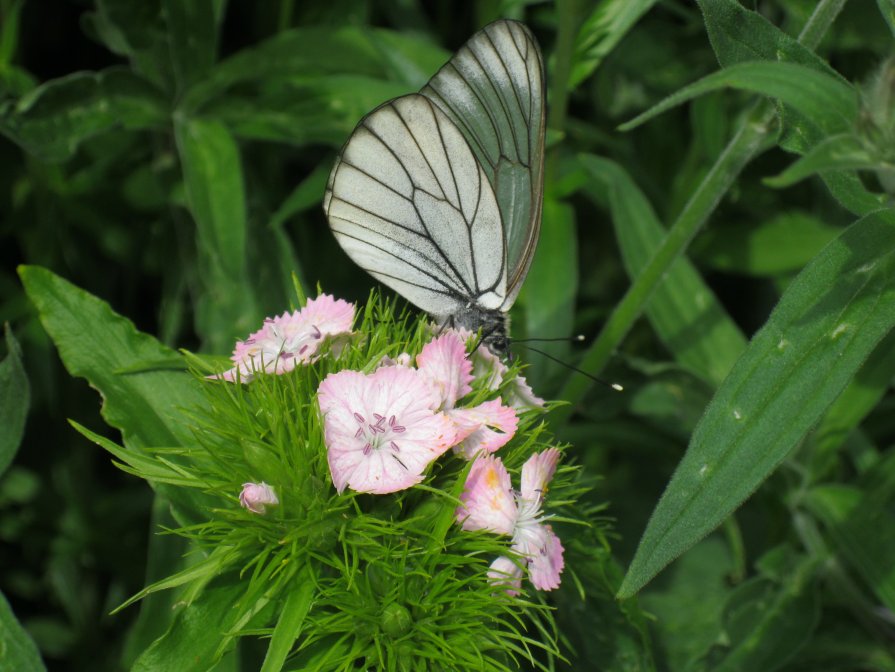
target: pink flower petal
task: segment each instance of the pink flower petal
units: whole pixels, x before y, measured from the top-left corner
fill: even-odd
[[[384,494],[405,489],[422,481],[424,469],[454,443],[455,430],[452,422],[443,414],[431,410],[437,403],[437,395],[422,375],[414,369],[396,366],[380,368],[368,375],[355,371],[344,371],[329,375],[318,388],[318,400],[324,419],[324,435],[330,469],[334,484],[340,494],[347,486],[358,492]]]
[[[474,459],[476,456],[495,452],[504,445],[514,436],[518,423],[517,415],[512,408],[502,405],[500,400],[492,400],[468,409],[452,409],[447,413],[457,426],[457,439],[463,439],[454,448],[455,452],[461,454],[467,459]]]
[[[560,584],[560,575],[564,567],[564,549],[559,539],[549,525],[541,525],[543,532],[543,540],[540,546],[532,550],[529,556],[529,577],[535,588],[546,591],[556,589]]]
[[[531,456],[522,467],[520,495],[523,499],[540,502],[546,493],[547,487],[555,472],[560,456],[560,451],[555,447]]]
[[[499,588],[503,588],[508,595],[512,597],[517,596],[521,591],[521,582],[523,571],[522,564],[525,560],[521,560],[514,561],[508,557],[504,556],[500,556],[490,565],[487,575],[492,584]]]
[[[516,515],[516,506],[509,475],[501,460],[492,456],[476,459],[467,477],[464,493],[460,497],[463,504],[456,512],[457,519],[465,530],[486,530],[499,534],[511,535],[514,530]]]
[[[518,376],[504,389],[503,396],[506,403],[520,411],[545,407],[545,400],[536,396],[524,377]]]
[[[494,391],[498,389],[503,381],[504,377],[508,371],[508,367],[504,364],[498,356],[493,353],[485,346],[478,346],[471,356],[473,367],[473,375],[475,379],[484,379],[487,389]]]
[[[429,379],[439,393],[441,400],[440,409],[452,409],[457,400],[470,392],[472,364],[466,354],[465,343],[455,331],[447,331],[424,346],[417,358],[418,369]]]

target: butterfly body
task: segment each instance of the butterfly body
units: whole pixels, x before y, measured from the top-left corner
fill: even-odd
[[[390,100],[364,117],[345,144],[330,176],[323,204],[333,233],[347,254],[370,274],[446,325],[482,331],[483,339],[494,352],[505,353],[508,328],[506,314],[515,299],[532,260],[540,226],[544,136],[543,65],[539,49],[527,27],[515,21],[497,21],[475,34],[420,92]]]

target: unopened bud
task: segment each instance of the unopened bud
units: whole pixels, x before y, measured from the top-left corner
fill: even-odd
[[[266,506],[274,506],[280,503],[273,489],[263,481],[262,483],[245,483],[239,497],[241,506],[254,513],[260,514],[264,514],[266,510]]]

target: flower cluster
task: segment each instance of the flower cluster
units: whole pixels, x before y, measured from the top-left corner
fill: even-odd
[[[248,382],[259,372],[279,374],[290,372],[298,363],[307,364],[314,360],[322,344],[328,340],[337,348],[341,343],[341,339],[349,335],[354,319],[354,306],[346,301],[324,294],[308,301],[303,309],[266,319],[262,328],[252,334],[244,341],[238,341],[232,356],[234,367],[216,376],[230,382]]]
[[[554,474],[560,455],[555,447],[531,456],[522,467],[520,491],[513,491],[509,474],[499,457],[489,456],[477,460],[470,471],[461,500],[463,504],[456,512],[458,522],[467,530],[484,530],[512,537],[512,550],[518,557],[517,561],[503,555],[492,563],[489,575],[496,583],[504,584],[509,594],[514,595],[519,593],[523,568],[527,565],[532,584],[540,590],[552,590],[559,586],[561,572],[564,566],[562,544],[542,514],[542,505],[548,484]]]
[[[455,520],[465,530],[482,530],[511,537],[511,553],[494,561],[487,575],[512,595],[518,594],[525,567],[535,588],[547,591],[558,587],[563,566],[563,547],[542,514],[543,497],[561,454],[555,447],[531,456],[521,469],[521,490],[514,492],[506,466],[495,453],[509,442],[517,432],[520,411],[544,405],[521,376],[510,376],[508,366],[483,345],[467,353],[467,343],[474,342],[473,334],[450,329],[436,333],[415,358],[407,353],[378,361],[371,371],[344,369],[324,377],[317,390],[317,401],[322,419],[326,458],[333,484],[340,495],[346,490],[379,495],[402,491],[422,482],[431,465],[448,451],[472,463]],[[235,347],[233,368],[219,376],[225,380],[248,382],[259,372],[280,374],[316,360],[325,339],[336,345],[329,350],[336,356],[353,328],[354,306],[323,294],[300,310],[265,321],[263,328]],[[245,483],[239,499],[244,508],[259,515],[279,503],[273,488],[263,483]],[[465,401],[469,396],[481,401],[483,394],[494,397],[471,405]]]

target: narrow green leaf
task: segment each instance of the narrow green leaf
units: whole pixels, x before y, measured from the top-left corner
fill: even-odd
[[[567,85],[569,89],[574,89],[597,69],[605,58],[644,14],[656,4],[656,0],[608,0],[596,4],[592,12],[583,22],[576,36],[572,67]]]
[[[746,339],[693,266],[685,257],[680,257],[671,267],[647,304],[646,312],[657,334],[680,362],[711,383],[720,384],[746,346]],[[593,178],[607,183],[613,223],[626,268],[630,277],[635,278],[662,243],[666,233],[646,198],[624,170],[616,163],[591,155],[584,155],[579,158]]]
[[[315,593],[316,587],[308,571],[303,571],[295,579],[297,586],[288,595],[273,633],[262,667],[260,672],[279,672],[282,668],[289,653],[301,633],[303,622],[311,607]]]
[[[19,623],[4,595],[0,592],[0,669],[22,672],[44,672],[46,669],[42,661],[37,647],[32,639]]]
[[[790,285],[765,326],[757,334],[719,390],[694,433],[691,443],[655,510],[618,595],[631,596],[677,556],[707,534],[749,496],[799,442],[849,382],[876,345],[895,324],[895,312],[883,309],[895,299],[895,218],[891,211],[863,217],[822,251]]]
[[[578,273],[577,260],[577,240],[574,210],[569,204],[551,199],[544,199],[542,220],[550,224],[542,228],[538,247],[523,290],[522,302],[524,306],[526,331],[530,336],[543,338],[570,337],[574,326],[574,309],[577,292]],[[530,366],[526,374],[536,390],[544,390],[549,372],[557,372],[557,366],[544,357],[530,358]],[[568,359],[569,344],[564,342],[544,344],[543,350],[553,356]]]
[[[205,291],[197,307],[197,325],[206,345],[214,352],[230,351],[235,336],[252,332],[261,321],[255,303],[248,272],[246,252],[247,224],[242,166],[237,144],[226,128],[219,122],[205,120],[180,118],[174,125],[178,149],[181,158],[189,207],[197,226],[200,252],[200,271]]]
[[[857,95],[849,85],[829,75],[804,66],[790,63],[754,61],[731,66],[707,76],[671,95],[646,112],[618,127],[624,131],[630,130],[666,111],[703,94],[725,88],[731,88],[749,91],[779,100],[791,107],[813,123],[822,131],[829,134],[843,132],[851,128],[857,114]]]
[[[790,186],[816,173],[833,170],[845,170],[876,169],[884,167],[881,160],[871,155],[859,137],[852,134],[840,134],[828,137],[810,149],[799,159],[778,175],[764,180],[766,185],[777,188]]]
[[[30,386],[22,361],[21,349],[8,324],[4,328],[8,352],[7,356],[0,364],[0,477],[6,471],[16,455],[22,439],[30,403]]]
[[[150,336],[137,331],[132,322],[116,314],[107,303],[96,298],[45,269],[34,266],[21,266],[19,271],[26,293],[38,310],[42,324],[56,345],[63,363],[71,375],[84,378],[101,393],[103,401],[101,413],[108,424],[122,432],[127,450],[138,451],[148,446],[190,445],[194,440],[191,428],[180,420],[180,409],[196,407],[205,401],[198,384],[192,374],[168,370],[123,374],[118,372],[141,362],[169,360],[180,356]],[[163,489],[182,513],[199,510],[201,500],[197,494],[177,489]]]
[[[164,0],[163,9],[170,38],[171,56],[174,71],[178,84],[178,89],[182,91],[199,79],[210,69],[216,58],[218,24],[216,20],[213,0]]]
[[[775,276],[800,270],[826,245],[843,231],[840,227],[831,226],[808,212],[794,210],[780,212],[764,221],[751,224],[735,223],[721,223],[704,231],[693,244],[694,255],[701,264],[721,271],[744,274],[758,277]]]
[[[14,0],[10,3],[5,3],[3,10],[3,21],[0,27],[0,73],[11,65],[17,49],[20,30],[21,11],[24,4],[24,0]]]
[[[71,157],[83,141],[102,133],[119,128],[138,130],[163,128],[168,120],[167,104],[156,89],[146,81],[124,69],[111,69],[97,73],[77,73],[45,83],[22,98],[15,105],[8,103],[0,108],[0,132],[29,152],[47,161],[63,161]]]

